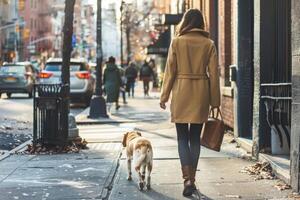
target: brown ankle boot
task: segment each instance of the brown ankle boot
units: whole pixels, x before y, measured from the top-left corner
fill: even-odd
[[[196,190],[197,189],[195,183],[196,169],[192,167],[191,168],[190,177],[191,183],[193,190]]]
[[[182,166],[182,176],[184,180],[184,183],[183,196],[191,196],[193,193],[193,191],[191,179],[191,167],[189,166]]]

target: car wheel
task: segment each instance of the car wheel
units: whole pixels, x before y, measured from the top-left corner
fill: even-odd
[[[11,93],[6,93],[7,97],[10,98],[11,98]]]

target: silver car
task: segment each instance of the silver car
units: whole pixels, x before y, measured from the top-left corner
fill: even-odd
[[[33,94],[33,86],[36,80],[36,71],[31,64],[32,63],[26,62],[17,62],[19,63],[14,63],[4,64],[4,65],[0,67],[0,99],[2,94],[2,93],[6,93],[7,97],[10,98],[13,93],[24,93],[28,94],[29,98],[31,98]]]
[[[94,92],[95,86],[95,77],[91,73],[88,64],[84,60],[78,59],[71,59],[70,68],[70,95],[72,103],[83,103],[87,106],[89,106],[91,98]],[[61,83],[61,79],[62,59],[58,58],[52,58],[47,61],[44,70],[41,71],[39,75],[39,82],[42,84],[54,84]]]

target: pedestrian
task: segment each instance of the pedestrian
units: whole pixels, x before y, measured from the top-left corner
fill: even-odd
[[[115,63],[115,58],[111,56],[108,61],[106,65],[106,67],[104,71],[104,75],[103,79],[105,90],[107,97],[106,101],[109,103],[116,103],[116,110],[118,110],[120,108],[118,99],[119,99],[120,88],[121,86],[122,80],[121,82],[121,77],[119,69]]]
[[[134,94],[135,84],[136,79],[138,75],[138,73],[136,65],[134,62],[130,62],[128,67],[127,67],[125,71],[125,75],[127,79],[126,90],[128,93],[129,98],[130,96],[130,92],[133,99],[134,98]]]
[[[166,110],[166,102],[168,102],[170,94],[172,91],[171,114],[171,120],[176,126],[178,144],[178,148],[184,183],[183,196],[191,196],[196,189],[195,182],[195,175],[200,154],[200,135],[203,123],[207,121],[210,107],[213,109],[220,107],[220,90],[217,51],[213,41],[209,37],[209,33],[204,30],[204,19],[200,10],[196,9],[190,9],[184,15],[177,32],[176,36],[172,41],[169,50],[165,71],[160,102],[160,107]]]
[[[149,83],[151,80],[153,76],[153,70],[149,65],[147,61],[145,59],[145,61],[140,70],[140,80],[144,81],[143,82],[144,94],[144,96],[149,96]]]
[[[122,94],[123,104],[127,104],[126,97],[126,87],[127,79],[125,75],[125,71],[124,68],[120,67],[119,68],[119,69],[121,77],[121,85],[120,90]]]
[[[149,62],[149,64],[153,71],[153,89],[157,89],[158,87],[158,77],[157,68],[155,62],[154,58],[153,60],[152,58]]]

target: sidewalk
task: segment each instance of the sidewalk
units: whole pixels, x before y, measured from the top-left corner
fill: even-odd
[[[144,98],[139,90],[135,99],[128,99],[128,104],[121,107],[119,111],[112,110],[112,115],[124,119],[124,122],[83,124],[79,125],[80,135],[88,141],[89,150],[84,150],[78,154],[44,155],[13,155],[0,162],[0,200],[18,199],[23,200],[55,200],[97,199],[126,200],[135,200],[152,199],[156,200],[171,199],[186,199],[181,196],[182,182],[177,148],[176,133],[173,125],[169,121],[169,113],[159,108],[158,93],[151,94],[152,98]],[[255,181],[253,177],[239,172],[245,167],[254,163],[239,158],[246,154],[239,149],[235,148],[235,144],[229,143],[230,137],[222,147],[222,152],[218,153],[202,148],[197,177],[197,185],[200,190],[192,199],[250,199],[288,199],[289,190],[281,192],[274,188],[277,180],[265,180]],[[154,167],[152,175],[152,190],[140,192],[137,186],[137,176],[134,172],[134,181],[127,182],[127,169],[124,150],[122,154],[121,140],[124,132],[134,129],[141,131],[143,135],[150,139],[154,147]],[[133,120],[129,122],[125,120]]]

